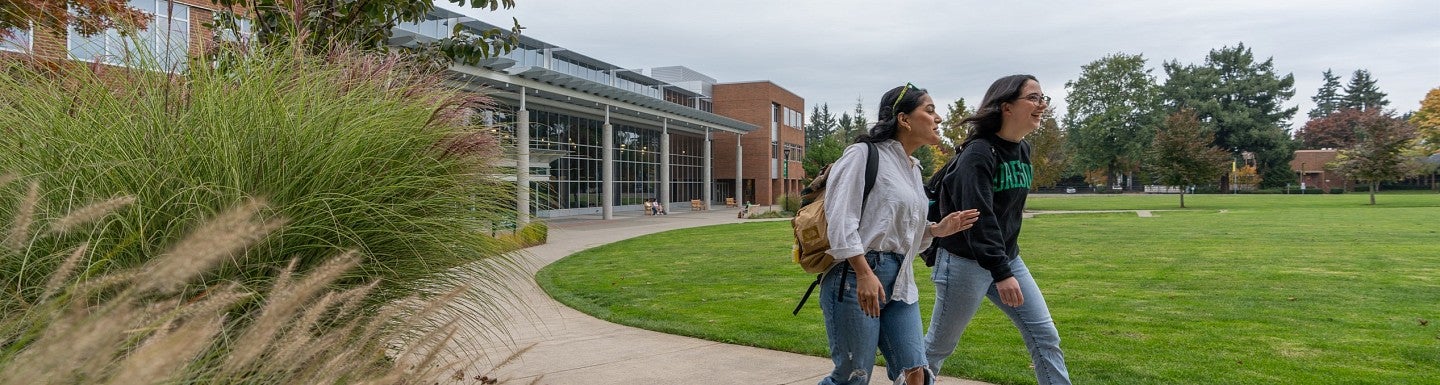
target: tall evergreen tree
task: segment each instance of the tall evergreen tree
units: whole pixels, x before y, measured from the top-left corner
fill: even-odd
[[[838,135],[839,136],[838,140],[847,143],[855,138],[854,134],[856,122],[854,118],[847,112],[842,112],[837,121],[837,128],[834,136]]]
[[[810,122],[805,128],[805,136],[807,147],[811,143],[815,143],[834,134],[839,126],[836,117],[829,112],[828,103],[818,106],[814,106],[810,115]]]
[[[1110,185],[1117,185],[1120,177],[1138,171],[1144,158],[1144,150],[1150,143],[1161,116],[1160,110],[1159,88],[1142,55],[1115,53],[1083,66],[1079,79],[1065,83],[1068,94],[1065,126],[1067,130],[1067,144],[1074,155],[1074,166],[1083,171],[1101,171],[1110,176]]]
[[[941,125],[942,142],[940,145],[945,158],[947,159],[954,154],[955,147],[961,144],[965,139],[969,129],[960,123],[964,120],[972,115],[976,112],[971,108],[967,106],[964,98],[960,98],[947,107],[946,117]]]
[[[852,131],[848,137],[852,141],[857,137],[862,134],[868,133],[870,124],[866,116],[863,105],[863,98],[857,97],[852,123]]]
[[[1328,69],[1322,74],[1325,83],[1320,87],[1315,96],[1310,99],[1317,105],[1308,113],[1308,117],[1312,119],[1322,118],[1338,111],[1344,105],[1345,95],[1340,93],[1341,90],[1340,77],[1333,74],[1332,70]]]
[[[1349,83],[1346,87],[1343,107],[1362,110],[1381,109],[1390,103],[1386,98],[1387,94],[1380,91],[1378,87],[1378,81],[1372,77],[1368,70],[1360,69],[1354,72]]]
[[[1163,99],[1171,111],[1187,108],[1195,109],[1199,121],[1209,125],[1215,132],[1215,146],[1231,152],[1234,158],[1247,151],[1256,153],[1262,187],[1280,187],[1294,182],[1295,176],[1288,166],[1296,146],[1290,138],[1288,120],[1294,116],[1299,107],[1285,107],[1284,103],[1294,95],[1294,77],[1290,73],[1280,77],[1275,71],[1272,57],[1258,63],[1250,49],[1241,43],[1234,47],[1225,47],[1210,51],[1203,65],[1183,65],[1175,61],[1165,63],[1164,68],[1168,76],[1167,82],[1161,87]]]

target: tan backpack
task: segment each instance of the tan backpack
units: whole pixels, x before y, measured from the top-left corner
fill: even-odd
[[[792,225],[796,240],[791,259],[808,273],[818,274],[796,308],[794,314],[798,312],[820,281],[824,274],[834,263],[834,258],[826,253],[830,246],[827,234],[828,227],[824,210],[825,189],[829,168],[828,164],[811,183],[801,191],[801,200],[802,206],[795,214]],[[874,186],[878,171],[878,160],[874,143],[866,143],[868,151],[865,172],[865,181],[862,199],[862,213],[864,204]]]

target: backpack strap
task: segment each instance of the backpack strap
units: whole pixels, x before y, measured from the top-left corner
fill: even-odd
[[[862,197],[862,217],[863,215],[863,209],[870,193],[875,185],[878,174],[878,158],[875,144],[870,142],[865,142],[868,150],[865,173],[865,182]],[[792,312],[792,315],[797,315],[817,286],[821,283],[824,273],[817,274],[816,279],[812,282],[800,301]],[[841,291],[844,285],[842,283]]]
[[[870,193],[875,185],[878,172],[878,158],[875,143],[865,142],[868,149],[868,153],[865,174],[865,183],[862,198],[862,217],[864,207]]]

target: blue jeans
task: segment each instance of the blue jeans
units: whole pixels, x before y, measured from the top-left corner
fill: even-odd
[[[818,293],[827,331],[832,359],[835,367],[831,374],[820,381],[820,385],[870,384],[869,379],[874,365],[877,348],[887,361],[887,375],[892,380],[899,378],[904,370],[926,366],[921,335],[921,319],[917,303],[907,304],[901,301],[889,301],[890,292],[898,274],[903,258],[901,254],[871,251],[864,256],[872,270],[879,279],[886,296],[881,301],[881,315],[877,319],[866,315],[858,304],[855,273],[845,261],[836,264],[823,277]],[[928,376],[927,383],[933,383],[933,376]]]
[[[973,260],[956,256],[941,248],[938,252],[932,278],[936,286],[936,300],[925,342],[926,355],[932,372],[938,373],[945,359],[953,353],[964,330],[977,311],[983,298],[987,297],[1008,316],[1019,330],[1030,354],[1038,384],[1071,384],[1059,344],[1060,338],[1042,294],[1021,258],[1017,257],[1009,261],[1009,266],[1021,289],[1024,301],[1020,307],[1010,307],[1002,303],[990,272]]]

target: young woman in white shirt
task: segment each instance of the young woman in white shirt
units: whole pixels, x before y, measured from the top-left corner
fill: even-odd
[[[979,215],[973,210],[946,215],[939,223],[926,222],[928,199],[925,193],[917,160],[910,155],[919,147],[940,143],[938,128],[942,119],[927,91],[908,84],[888,91],[881,99],[877,123],[857,139],[830,168],[824,202],[831,248],[826,252],[837,261],[822,277],[820,297],[834,368],[831,374],[820,381],[819,385],[868,384],[877,349],[886,357],[888,377],[898,384],[933,384],[925,359],[917,291],[912,266],[915,255],[929,245],[932,238],[951,235],[969,228]],[[868,198],[864,198],[865,170],[871,144],[878,159],[876,179]]]

